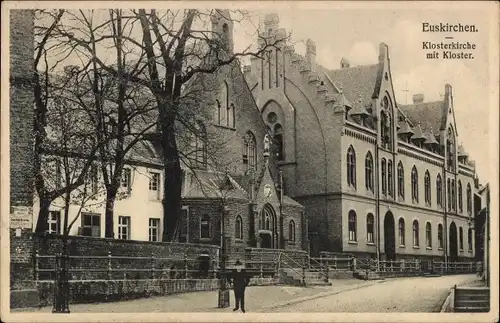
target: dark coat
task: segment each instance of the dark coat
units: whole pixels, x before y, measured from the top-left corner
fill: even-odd
[[[230,282],[232,282],[234,291],[237,292],[244,292],[246,287],[249,283],[250,282],[250,278],[244,269],[239,272],[235,270],[234,269],[230,278]]]

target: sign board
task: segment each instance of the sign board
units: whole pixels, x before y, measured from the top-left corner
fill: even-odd
[[[32,227],[32,209],[29,207],[20,206],[16,206],[11,208],[10,221],[10,228],[14,229],[18,228],[25,229],[31,229]]]

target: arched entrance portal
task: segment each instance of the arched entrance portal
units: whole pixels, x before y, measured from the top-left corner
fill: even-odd
[[[260,243],[259,244],[260,248],[275,248],[278,246],[277,241],[278,241],[277,236],[277,229],[276,214],[272,206],[268,204],[266,204],[261,211],[261,215],[259,219],[259,239]]]
[[[449,248],[450,260],[456,261],[456,260],[458,256],[458,243],[457,232],[457,228],[454,222],[451,222],[449,232]]]
[[[396,260],[395,237],[395,225],[394,218],[391,212],[387,212],[384,218],[384,249],[386,260]]]

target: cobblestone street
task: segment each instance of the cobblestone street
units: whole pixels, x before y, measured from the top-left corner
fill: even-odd
[[[426,278],[418,277],[390,279],[384,281],[340,280],[332,280],[332,286],[311,287],[307,288],[284,286],[249,287],[245,295],[246,307],[248,312],[435,312],[439,310],[450,289],[454,285],[468,284],[478,279],[476,275],[459,275],[455,276],[432,277]],[[217,309],[217,291],[199,292],[108,303],[84,304],[73,304],[69,306],[72,313],[126,313],[141,312],[145,313],[164,312],[231,312],[234,304],[233,294],[231,291],[231,307],[224,309]],[[15,312],[51,312],[51,306],[50,307],[13,310]]]

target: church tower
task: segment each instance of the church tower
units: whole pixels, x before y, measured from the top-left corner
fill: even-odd
[[[225,51],[228,56],[232,56],[234,52],[233,31],[233,22],[229,10],[225,9],[214,9],[211,17],[213,37],[220,40]]]

